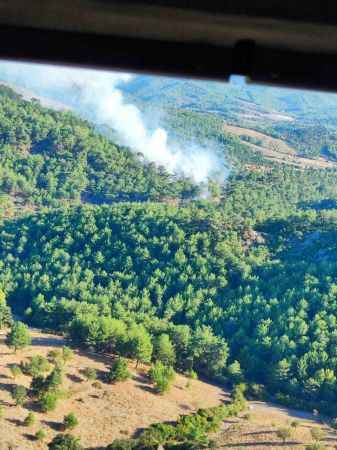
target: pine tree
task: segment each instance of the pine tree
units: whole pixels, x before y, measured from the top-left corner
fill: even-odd
[[[164,364],[168,366],[173,366],[175,361],[175,350],[173,345],[168,334],[161,334],[158,338],[155,347],[155,359],[160,361]]]
[[[12,325],[13,321],[11,312],[10,308],[7,304],[6,302],[6,298],[4,293],[1,289],[0,292],[0,329],[7,327]]]
[[[18,349],[22,349],[31,344],[31,337],[29,333],[28,328],[25,324],[19,321],[15,321],[12,326],[10,331],[6,339],[6,343],[9,347],[14,348],[15,353]]]
[[[113,382],[126,381],[131,375],[128,369],[127,361],[123,358],[118,358],[112,365],[108,374],[107,375],[107,381],[111,383]]]
[[[130,329],[128,335],[128,346],[130,357],[136,360],[138,367],[139,362],[148,363],[151,361],[153,347],[150,335],[143,326],[139,325],[133,325]]]

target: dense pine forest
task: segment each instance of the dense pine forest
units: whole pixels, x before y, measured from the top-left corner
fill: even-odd
[[[31,325],[65,334],[77,345],[134,358],[142,362],[160,360],[183,372],[195,371],[201,376],[227,384],[247,383],[248,394],[337,415],[337,169],[301,169],[288,165],[276,164],[253,152],[238,139],[222,131],[219,117],[198,111],[172,110],[169,121],[173,134],[183,139],[193,135],[206,142],[211,139],[217,142],[223,157],[230,162],[231,170],[226,182],[208,182],[208,197],[200,195],[205,188],[184,177],[172,175],[104,136],[90,124],[69,112],[58,112],[42,107],[38,101],[25,101],[10,89],[2,87],[0,91],[0,173],[1,213],[0,244],[0,285],[12,310]],[[309,148],[313,134],[320,149],[323,145],[317,133],[309,134],[305,154],[314,155],[318,152]],[[274,131],[283,136],[286,132],[281,128]],[[295,141],[299,134],[288,132]]]

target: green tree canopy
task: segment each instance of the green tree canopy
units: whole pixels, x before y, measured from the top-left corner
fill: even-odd
[[[27,326],[23,323],[19,321],[15,321],[12,326],[6,338],[6,343],[9,347],[13,348],[15,352],[20,349],[22,349],[30,345],[32,340]]]

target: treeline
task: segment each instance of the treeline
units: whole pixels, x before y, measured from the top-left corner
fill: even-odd
[[[86,346],[97,351],[107,352],[130,358],[143,363],[157,362],[159,361],[167,367],[174,367],[178,370],[187,374],[191,374],[195,371],[210,378],[219,376],[226,365],[229,351],[227,343],[223,338],[214,335],[211,328],[206,326],[199,327],[194,331],[187,325],[175,325],[166,321],[158,321],[152,324],[148,319],[143,325],[132,321],[126,321],[109,317],[99,317],[93,313],[86,314],[78,311],[67,327],[67,333],[74,345]]]

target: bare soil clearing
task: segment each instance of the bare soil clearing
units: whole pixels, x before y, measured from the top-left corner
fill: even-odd
[[[10,394],[11,385],[19,384],[29,387],[31,378],[23,375],[14,381],[8,367],[34,355],[45,355],[56,347],[64,344],[64,340],[60,337],[32,330],[33,344],[30,348],[14,353],[4,344],[4,333],[0,333],[0,403],[4,405],[4,415],[0,420],[0,448],[8,449],[8,443],[16,445],[16,449],[29,450],[39,448],[46,448],[44,444],[40,447],[33,438],[36,431],[42,427],[47,433],[47,443],[59,432],[64,416],[73,411],[79,419],[79,425],[72,433],[81,438],[82,444],[87,450],[106,446],[116,438],[129,437],[135,432],[155,422],[175,420],[181,414],[189,414],[201,407],[217,406],[230,397],[219,387],[208,384],[198,380],[192,380],[190,388],[186,388],[187,378],[177,375],[173,388],[167,395],[159,396],[154,392],[145,375],[145,368],[136,371],[134,364],[130,364],[130,369],[133,374],[133,379],[113,385],[101,383],[101,390],[92,386],[93,382],[86,381],[80,371],[86,367],[94,367],[99,374],[106,372],[112,361],[112,357],[77,351],[75,356],[66,366],[66,374],[63,388],[70,394],[70,398],[60,401],[55,411],[48,413],[33,412],[36,416],[36,424],[30,427],[23,427],[23,421],[31,408],[15,406]]]
[[[266,158],[272,161],[279,163],[296,166],[302,168],[316,168],[320,169],[325,168],[336,168],[337,166],[336,162],[329,161],[323,158],[312,159],[304,157],[297,156],[295,150],[286,143],[280,139],[274,138],[268,135],[251,129],[235,126],[225,124],[223,129],[227,132],[240,137],[249,137],[257,139],[262,143],[258,145],[241,139],[242,143],[250,147],[253,151],[261,153]]]
[[[310,429],[319,425],[307,420],[300,420],[296,429],[289,426],[292,421],[277,413],[273,414],[266,414],[252,415],[250,421],[237,419],[224,424],[223,428],[217,435],[215,439],[218,449],[239,450],[267,450],[272,448],[276,450],[305,450],[306,445],[313,442],[311,436]],[[320,425],[320,428],[325,431],[325,436],[321,443],[326,446],[325,448],[330,450],[334,449],[337,442],[337,437],[335,432],[325,425]],[[277,436],[277,429],[290,427],[292,432],[292,436],[283,443],[281,439]]]
[[[274,404],[257,401],[250,401],[248,409],[249,419],[245,418],[246,413],[241,414],[241,417],[229,420],[224,423],[222,429],[214,438],[217,444],[217,449],[240,450],[248,449],[251,450],[266,450],[272,448],[278,450],[305,450],[306,445],[313,442],[310,430],[315,427],[319,427],[326,433],[322,443],[330,450],[334,449],[337,444],[337,433],[333,429],[309,412],[282,407]],[[292,436],[284,444],[277,435],[277,430],[283,428],[290,428]],[[291,427],[292,422],[297,421],[297,428]]]

